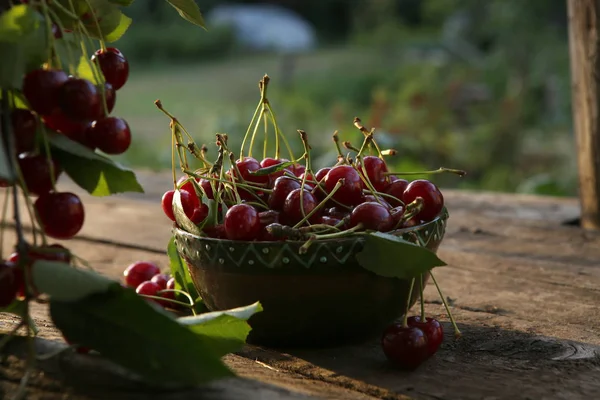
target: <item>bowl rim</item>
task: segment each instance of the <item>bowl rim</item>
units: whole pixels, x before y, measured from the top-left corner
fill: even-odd
[[[225,239],[207,237],[199,236],[184,230],[178,227],[174,224],[172,228],[172,232],[177,234],[184,235],[194,238],[196,240],[200,240],[208,242],[230,243],[239,245],[244,244],[248,245],[259,244],[269,244],[294,243],[301,244],[306,241],[300,240],[270,241],[244,241]],[[444,222],[449,218],[449,213],[445,205],[441,212],[432,220],[424,224],[418,225],[412,227],[399,229],[387,232],[386,233],[396,236],[400,236],[404,234],[424,229],[429,226],[441,221]],[[336,242],[350,239],[355,240],[360,239],[360,236],[350,236],[336,239],[328,239],[318,240],[319,243]]]

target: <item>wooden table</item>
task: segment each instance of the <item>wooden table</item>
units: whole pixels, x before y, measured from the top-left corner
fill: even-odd
[[[600,234],[586,232],[563,222],[579,216],[577,200],[505,194],[444,191],[451,214],[446,237],[438,253],[450,265],[437,269],[437,278],[450,302],[463,334],[462,339],[455,341],[445,313],[434,287],[428,287],[425,294],[427,313],[444,320],[445,341],[437,355],[412,373],[397,371],[387,364],[377,341],[357,346],[314,351],[292,349],[281,351],[248,346],[239,354],[227,356],[225,361],[242,377],[224,381],[190,392],[160,394],[162,399],[286,399],[315,398],[348,400],[379,399],[589,399],[600,398],[600,287]],[[87,259],[99,272],[118,279],[128,264],[140,259],[156,261],[167,268],[166,245],[170,234],[168,222],[162,213],[159,203],[162,192],[170,186],[169,174],[140,173],[139,177],[147,192],[143,195],[123,195],[107,198],[82,196],[86,205],[86,223],[81,235],[68,243],[75,253]],[[56,399],[74,398],[125,399],[151,398],[148,388],[113,377],[110,364],[96,362],[95,358],[68,353],[38,365],[43,373],[35,376],[31,398]],[[7,351],[16,355],[0,366],[0,399],[16,388],[22,367],[22,341],[12,341]],[[42,306],[35,306],[34,315],[41,329],[40,338],[62,341]],[[16,320],[9,316],[0,315],[0,328],[9,329]],[[61,345],[57,342],[40,341],[39,347],[47,350]],[[13,243],[5,239],[5,252]],[[74,189],[69,183],[62,183],[63,188]]]

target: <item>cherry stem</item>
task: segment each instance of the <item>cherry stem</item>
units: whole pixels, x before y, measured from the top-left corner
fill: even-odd
[[[383,205],[381,199],[377,195],[377,191],[372,184],[368,176],[368,174],[364,165],[362,157],[359,155],[356,156],[357,165],[355,165],[355,168],[358,169],[358,165],[360,165],[359,176],[361,179],[365,184],[370,192],[375,198],[377,202],[381,205]]]
[[[298,228],[308,220],[313,215],[326,204],[326,203],[344,183],[346,179],[342,178],[338,180],[338,181],[330,193],[310,212],[306,215],[305,215],[303,219],[296,224],[295,224],[293,228]],[[302,203],[300,206],[303,211]],[[301,200],[303,196],[301,194],[300,198]]]
[[[326,239],[334,239],[344,237],[349,235],[364,228],[361,222],[354,227],[343,231],[333,233],[325,234],[312,234],[309,238],[299,249],[299,254],[305,254],[314,241]]]
[[[404,328],[408,327],[407,321],[410,308],[410,304],[411,302],[413,290],[415,282],[415,278],[412,278],[409,289],[405,313],[403,317],[402,325]]]
[[[289,154],[290,160],[296,159],[285,135],[281,131],[277,123],[275,114],[272,107],[268,101],[266,105],[273,124],[278,137],[282,140]],[[276,158],[279,159],[279,145],[277,141],[276,146]]]
[[[383,155],[379,147],[373,138],[374,130],[369,131],[363,126],[361,121],[359,117],[355,117],[353,122],[354,126],[358,129],[367,137],[371,137],[370,141],[376,149],[378,154],[379,158],[383,159]]]
[[[382,150],[381,153],[382,156],[393,156],[397,155],[397,151],[394,149],[385,149],[387,150]]]
[[[435,285],[440,296],[444,306],[450,319],[454,329],[455,337],[456,339],[461,338],[462,334],[457,326],[452,314],[445,298],[440,287],[437,282],[434,276],[433,275],[432,271],[430,271],[430,276]]]
[[[206,179],[204,180],[219,182],[226,184],[230,183],[231,181],[224,179],[216,178],[205,175],[201,175],[187,169],[182,170],[186,174],[195,178]],[[258,190],[263,191],[266,193],[270,193],[274,190],[268,188],[256,185],[252,185],[247,183],[243,183],[237,182],[236,185],[250,190]]]
[[[140,296],[145,298],[157,300],[165,301],[182,306],[189,308],[191,308],[194,306],[189,304],[175,300],[166,298],[164,297],[150,295],[140,294]]]
[[[337,152],[337,160],[338,164],[339,162],[344,160],[344,157],[341,150],[339,142],[338,132],[337,130],[333,132],[332,139],[335,145]]]
[[[177,293],[184,295],[189,301],[189,306],[193,307],[194,305],[194,301],[190,294],[186,291],[185,290],[173,289],[164,289],[157,292],[159,294],[170,292]]]
[[[417,172],[387,172],[383,174],[386,175],[415,175],[430,174],[434,174],[447,173],[445,172],[456,174],[460,176],[461,177],[466,175],[466,171],[455,169],[451,169],[443,167],[441,167],[436,170],[425,171]]]
[[[343,144],[344,148],[348,150],[354,151],[354,152],[358,153],[361,151],[355,147],[348,141],[344,141]]]
[[[259,113],[263,107],[262,98],[257,107],[250,122],[241,144],[240,153],[240,160],[243,159],[244,155],[244,150],[247,139],[249,137],[250,133],[251,130]]]
[[[421,316],[421,320],[422,322],[426,322],[425,310],[424,305],[424,283],[423,274],[421,274],[420,277],[420,300]]]
[[[172,149],[171,153],[172,169],[172,174],[174,189],[178,188],[177,187],[177,180],[175,164],[176,140],[175,126],[174,124],[170,124],[171,132],[171,137]]]
[[[376,196],[380,196],[386,198],[388,198],[400,203],[402,205],[406,204],[400,199],[392,195],[385,193],[376,191],[375,194]],[[364,188],[363,193],[371,194],[372,192],[369,190]]]
[[[302,130],[296,130],[300,135],[301,139],[304,149],[305,169],[301,183],[301,192],[303,193],[308,174],[312,175],[311,164],[310,149],[310,145],[308,144],[308,140],[306,132]],[[308,219],[304,211],[303,202],[303,197],[302,193],[300,196],[300,210],[303,216],[303,221]],[[311,213],[312,214],[314,213],[314,209]]]

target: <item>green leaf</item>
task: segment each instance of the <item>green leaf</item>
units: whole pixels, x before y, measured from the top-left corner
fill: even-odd
[[[206,29],[204,20],[198,6],[194,0],[165,0],[177,10],[181,17],[188,21],[205,29]]]
[[[184,290],[195,300],[200,297],[195,287],[185,261],[183,260],[178,252],[174,237],[172,237],[169,242],[167,248],[167,254],[169,258],[171,274],[175,279],[176,284],[175,288],[179,290]]]
[[[16,43],[20,41],[36,30],[40,25],[41,19],[39,14],[31,7],[27,5],[17,5],[12,7],[8,10],[0,14],[0,41]]]
[[[121,12],[120,7],[105,0],[89,0],[94,11],[94,15],[83,19],[84,24],[90,36],[97,39],[102,39],[107,42],[113,42],[119,39],[127,30],[131,24],[132,20]]]
[[[244,346],[247,337],[251,330],[247,320],[253,315],[264,310],[259,302],[258,302],[251,305],[229,310],[205,313],[195,316],[185,317],[179,318],[179,322],[190,327],[195,332],[214,339],[214,344],[210,347],[216,355],[220,357],[232,352],[238,351]]]
[[[356,258],[362,267],[381,276],[399,278],[403,279],[416,277],[438,266],[448,265],[438,258],[436,254],[428,249],[414,244],[394,235],[378,232],[363,235],[366,240],[363,250],[356,254]]]
[[[204,236],[200,228],[193,222],[189,219],[184,210],[181,200],[181,194],[180,190],[175,190],[173,198],[173,203],[172,205],[175,218],[178,225],[179,226],[188,232],[200,236]]]
[[[112,288],[120,286],[118,282],[112,280],[92,271],[76,268],[66,263],[41,260],[33,262],[32,271],[33,283],[37,290],[50,296],[53,300],[66,302],[73,301],[77,301],[89,295],[108,291]]]
[[[47,132],[52,148],[52,154],[70,177],[82,188],[94,196],[107,196],[113,194],[127,192],[136,192],[143,193],[143,188],[139,183],[133,171],[121,166],[108,158],[94,152],[88,148],[73,141],[62,135],[52,132]]]
[[[0,307],[0,313],[9,313],[17,316],[21,318],[29,318],[29,325],[34,335],[37,335],[39,331],[35,322],[27,313],[27,305],[25,300],[16,300],[6,307]]]
[[[253,171],[249,171],[250,175],[254,175],[259,176],[267,175],[281,171],[295,164],[294,160],[288,162],[284,162],[267,167],[258,169],[258,170]]]
[[[110,3],[126,7],[131,5],[132,3],[133,5],[134,0],[108,0],[109,2]]]
[[[132,289],[119,287],[115,290],[89,296],[76,302],[50,301],[50,311],[53,322],[71,342],[99,351],[103,356],[124,367],[136,372],[150,381],[196,385],[216,379],[234,375],[211,350],[214,339],[195,333],[187,327],[181,324],[165,311],[160,309],[138,295]]]

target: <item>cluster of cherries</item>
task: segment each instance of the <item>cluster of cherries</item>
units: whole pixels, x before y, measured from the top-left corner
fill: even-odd
[[[432,220],[438,216],[443,209],[444,201],[442,194],[436,185],[427,180],[416,180],[409,182],[389,173],[385,162],[382,158],[374,156],[364,156],[361,165],[342,164],[323,168],[314,173],[307,172],[304,166],[295,164],[268,174],[259,172],[272,171],[274,166],[289,162],[284,159],[265,158],[260,162],[250,156],[235,161],[235,167],[228,171],[224,180],[219,180],[217,175],[196,177],[197,186],[186,175],[178,180],[176,189],[168,191],[162,196],[162,208],[167,217],[174,221],[173,202],[175,190],[179,190],[184,213],[194,223],[200,226],[210,211],[202,198],[215,199],[214,191],[222,187],[222,181],[236,182],[239,199],[230,194],[222,197],[221,201],[227,205],[228,209],[222,223],[202,229],[208,236],[223,239],[247,241],[257,240],[262,241],[285,240],[285,236],[274,236],[268,226],[272,224],[279,224],[295,227],[310,225],[325,225],[334,226],[340,230],[348,229],[387,232],[397,229],[415,226]],[[418,212],[408,215],[406,205],[413,202],[421,197],[422,203]]]
[[[63,171],[58,161],[47,152],[40,133],[42,125],[92,149],[99,149],[108,154],[121,154],[130,146],[131,138],[129,126],[123,119],[109,115],[115,105],[116,91],[124,85],[128,77],[128,62],[120,51],[114,48],[97,50],[90,60],[99,66],[106,81],[102,88],[85,79],[67,75],[63,70],[48,68],[35,69],[25,75],[22,85],[22,93],[30,109],[16,108],[11,111],[11,120],[14,136],[16,156],[24,190],[30,195],[38,197],[34,204],[40,224],[46,235],[58,239],[70,239],[79,232],[83,225],[85,216],[83,204],[77,195],[69,192],[58,192],[54,190],[55,183]],[[1,187],[11,186],[7,181],[0,182]]]
[[[146,261],[136,261],[128,266],[123,273],[126,286],[135,289],[138,294],[144,296],[152,296],[148,299],[166,308],[176,309],[178,305],[172,301],[175,300],[175,279],[171,276],[167,274],[161,273],[160,268],[155,263]]]

